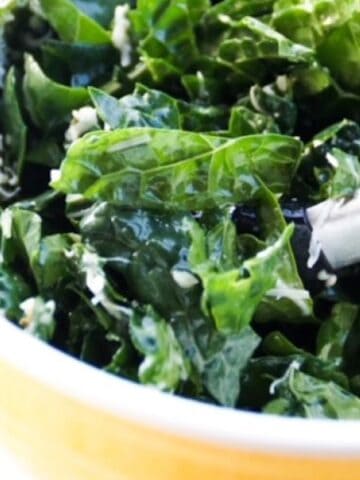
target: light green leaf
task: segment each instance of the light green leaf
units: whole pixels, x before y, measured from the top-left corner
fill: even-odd
[[[185,70],[197,58],[198,54],[194,29],[194,24],[203,8],[204,0],[195,2],[188,0],[138,0],[136,11],[132,14],[135,30],[141,38],[140,45],[140,52],[144,61],[152,75],[155,81],[162,81],[166,77],[178,74]]]
[[[228,16],[232,21],[241,20],[244,16],[259,17],[271,13],[275,0],[254,0],[250,1],[246,0],[225,0],[218,2],[205,12],[201,22],[206,29],[213,28],[224,29],[224,22],[221,22],[221,16]]]
[[[278,276],[278,269],[290,238],[293,231],[292,227],[287,227],[277,241],[272,245],[261,251],[254,257],[242,263],[231,251],[221,248],[222,259],[216,259],[216,250],[214,262],[214,245],[211,241],[207,244],[207,238],[199,226],[194,225],[191,232],[193,241],[189,255],[189,261],[192,271],[201,277],[203,287],[202,308],[205,313],[213,318],[218,329],[226,334],[237,333],[250,323],[257,308],[267,292],[275,286]],[[223,233],[225,239],[224,244],[234,248],[236,244],[234,238],[235,226],[225,225]],[[226,238],[230,234],[233,240],[229,242]]]
[[[335,173],[332,179],[329,181],[328,186],[329,197],[334,198],[352,197],[360,187],[360,163],[358,157],[344,152],[338,149],[333,149],[331,153],[328,154],[328,158],[331,161],[332,165],[335,169]]]
[[[345,88],[360,93],[360,26],[360,11],[353,15],[350,19],[330,33],[319,46],[317,52],[320,63],[329,68],[331,73],[338,82]]]
[[[233,137],[263,133],[279,133],[279,129],[274,120],[267,114],[256,113],[249,108],[242,106],[237,106],[232,108],[230,121],[229,124],[229,132]]]
[[[204,383],[209,391],[220,404],[227,406],[235,407],[240,391],[240,378],[246,367],[250,359],[260,342],[260,338],[250,327],[246,327],[237,334],[226,336],[224,343],[221,349],[210,352],[205,362],[204,371]]]
[[[20,324],[27,332],[36,337],[47,342],[51,341],[54,334],[56,325],[54,315],[56,306],[54,301],[50,300],[46,302],[40,297],[30,297],[21,303],[20,307],[23,311],[23,315],[19,322]]]
[[[65,193],[80,193],[90,199],[115,200],[124,206],[184,210],[200,210],[231,204],[249,199],[254,186],[252,176],[257,175],[264,180],[273,192],[280,193],[287,191],[297,168],[297,164],[301,149],[301,143],[295,138],[277,135],[250,136],[229,140],[225,138],[174,130],[138,129],[134,128],[107,132],[97,132],[89,134],[73,145],[61,167],[61,176],[59,181],[53,183],[54,188]]]
[[[272,20],[272,24],[276,29],[289,38],[294,41],[312,47],[316,47],[328,33],[348,20],[353,14],[360,9],[360,2],[357,0],[279,0],[275,2]]]
[[[130,323],[130,330],[133,341],[136,347],[145,357],[139,368],[139,377],[142,383],[157,386],[160,390],[171,391],[176,390],[181,381],[187,380],[190,371],[188,363],[176,338],[172,327],[151,308],[149,307],[144,315],[139,314],[135,314]]]

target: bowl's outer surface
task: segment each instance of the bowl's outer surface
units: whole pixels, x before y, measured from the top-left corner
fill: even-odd
[[[265,427],[263,445],[256,446],[249,430],[249,445],[245,444],[247,433],[239,431],[240,442],[236,441],[236,430],[224,441],[211,434],[208,439],[191,431],[189,418],[182,417],[184,411],[171,410],[177,403],[191,409],[191,401],[177,400],[173,404],[171,397],[157,394],[163,409],[169,400],[169,410],[163,411],[164,415],[176,417],[171,428],[149,421],[143,422],[140,410],[138,418],[103,408],[87,396],[92,389],[95,398],[105,394],[111,397],[116,393],[118,403],[126,405],[126,398],[121,398],[121,380],[105,375],[55,352],[0,321],[0,444],[6,445],[29,469],[37,480],[243,480],[360,480],[360,455],[358,449],[359,440],[344,439],[353,447],[351,454],[322,452],[316,442],[311,453],[311,437],[301,452],[286,447],[286,435],[291,445],[294,440],[287,434],[280,440],[285,443],[283,451],[277,447],[271,449],[271,439]],[[82,378],[78,374],[84,372],[85,398],[64,390],[64,376],[68,376],[72,364],[77,383],[81,384]],[[34,360],[34,366],[44,364],[52,380],[48,382],[32,368],[23,368],[26,363],[31,366],[35,349],[40,352]],[[145,410],[147,410],[148,389],[136,387],[138,398],[143,392]],[[303,422],[294,422],[293,435],[297,438],[297,424],[300,432]],[[250,423],[244,421],[243,427],[247,429],[255,415],[245,414],[243,419],[250,418]],[[360,433],[360,423],[358,428],[352,424],[348,434]],[[193,423],[197,423],[197,411],[202,412],[195,404]],[[212,429],[211,416],[203,431]],[[213,408],[215,425],[217,412],[221,415],[221,409]],[[64,372],[54,364],[64,361]],[[162,413],[157,411],[155,405],[154,418],[161,418]],[[103,378],[107,381],[97,383],[96,378]],[[112,390],[112,381],[120,383]],[[233,426],[241,429],[241,420]],[[279,433],[274,430],[274,443]],[[142,403],[139,397],[136,408]],[[21,358],[17,365],[14,358]],[[108,385],[109,392],[102,390]],[[177,432],[174,424],[180,425]]]

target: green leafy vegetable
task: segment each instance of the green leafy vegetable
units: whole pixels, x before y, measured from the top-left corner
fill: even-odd
[[[22,311],[20,306],[23,301],[30,296],[32,292],[31,288],[20,275],[16,273],[4,265],[1,265],[0,272],[0,283],[1,287],[0,302],[0,308],[11,321],[18,321],[22,315]]]
[[[148,89],[138,85],[133,95],[123,97],[119,100],[115,99],[101,90],[91,89],[90,91],[93,103],[97,109],[99,115],[112,129],[134,127],[175,128],[173,129],[181,128],[180,114],[176,100],[161,92]]]
[[[137,8],[133,15],[135,30],[140,36],[144,36],[140,42],[140,52],[147,67],[156,81],[161,81],[166,77],[178,74],[195,60],[198,54],[196,43],[193,21],[207,2],[193,2],[189,0],[171,1],[164,0],[156,1],[138,0]]]
[[[23,310],[24,314],[19,323],[27,331],[36,337],[45,341],[50,341],[54,334],[55,326],[54,317],[53,317],[55,310],[55,303],[51,300],[45,303],[41,297],[32,298],[26,300],[20,304],[21,309]]]
[[[311,221],[308,208],[317,204],[346,206],[358,205],[360,185],[360,1],[344,0],[12,0],[0,7],[0,313],[24,330],[63,351],[106,372],[174,394],[233,408],[307,418],[360,419],[360,375],[359,256],[346,245],[336,245],[337,253],[346,252],[346,264],[335,268],[325,245],[317,241],[318,232],[336,216],[328,215]],[[348,220],[357,236],[359,223],[356,212],[346,219],[335,217],[334,228]]]
[[[38,64],[33,57],[27,56],[25,60],[25,74],[23,82],[23,90],[26,103],[26,107],[35,125],[49,130],[56,127],[62,126],[69,118],[71,111],[84,105],[88,102],[89,98],[87,90],[79,87],[73,88],[55,83],[45,75]]]
[[[7,137],[7,145],[8,163],[14,167],[18,175],[22,173],[26,149],[27,135],[27,127],[24,121],[20,106],[19,95],[16,83],[16,77],[14,69],[9,70],[6,80],[4,95],[4,108]]]
[[[279,0],[275,2],[272,22],[275,27],[285,35],[295,41],[312,47],[318,45],[328,34],[351,18],[354,13],[360,9],[360,5],[358,1],[346,0],[339,2],[335,0],[312,0],[308,2],[305,0]]]
[[[356,305],[345,303],[337,303],[334,307],[330,318],[322,324],[317,337],[317,351],[319,357],[325,360],[333,359],[340,363],[342,362],[343,352],[346,341],[350,333],[352,327],[358,315],[358,308]]]
[[[304,374],[298,370],[297,363],[292,363],[282,379],[274,381],[271,388],[280,396],[265,407],[267,413],[295,416],[294,415],[310,418],[331,418],[356,419],[360,418],[360,402],[358,398],[332,382],[325,382],[308,375]]]
[[[221,19],[221,15],[225,15],[229,17],[233,20],[240,20],[245,16],[259,17],[271,13],[275,0],[256,0],[249,2],[246,0],[226,0],[215,3],[210,9],[206,11],[202,19],[205,28],[221,27],[222,24]]]
[[[347,154],[340,150],[334,149],[328,158],[335,169],[335,174],[329,185],[329,197],[338,198],[351,198],[360,187],[360,164],[358,158],[349,154]]]
[[[214,246],[210,244],[214,241],[213,235],[209,235],[209,246],[207,246],[204,234],[198,228],[194,227],[192,233],[193,242],[189,256],[189,261],[193,271],[199,275],[203,282],[204,292],[202,301],[203,307],[214,319],[218,329],[226,333],[236,333],[249,324],[257,307],[268,290],[275,286],[277,275],[276,267],[280,264],[279,259],[283,254],[284,248],[292,233],[290,227],[285,231],[282,237],[266,249],[260,252],[253,258],[246,260],[240,268],[239,262],[231,263],[231,258],[235,256],[233,252],[229,252],[225,249],[235,246],[235,226],[231,225],[224,225],[221,253],[223,252],[225,263],[222,259],[215,261],[211,258]]]
[[[290,137],[272,135],[243,137],[235,140],[228,140],[218,137],[173,130],[139,129],[125,129],[112,132],[98,132],[90,134],[71,148],[65,161],[62,166],[60,179],[53,184],[54,189],[67,193],[81,193],[88,199],[115,200],[125,206],[173,209],[192,209],[199,210],[246,200],[251,194],[252,184],[248,175],[249,170],[266,181],[273,192],[280,193],[286,191],[296,169],[301,146],[300,142]]]
[[[236,334],[228,335],[222,348],[217,351],[211,352],[206,361],[204,369],[204,381],[210,393],[223,405],[234,407],[238,398],[240,391],[240,379],[249,360],[253,354],[259,343],[260,339],[251,328],[245,327],[240,333]]]
[[[69,82],[72,87],[102,86],[113,79],[115,66],[118,59],[118,54],[111,44],[102,44],[70,43],[52,39],[44,41],[41,46],[42,52],[44,70],[52,79],[65,84]]]

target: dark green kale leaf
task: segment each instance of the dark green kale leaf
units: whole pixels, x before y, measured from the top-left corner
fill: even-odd
[[[20,306],[23,301],[32,296],[32,288],[24,279],[21,275],[3,264],[0,264],[0,308],[5,314],[8,319],[15,322],[20,320],[23,313]]]
[[[134,29],[140,40],[139,49],[142,60],[156,82],[161,82],[168,77],[173,77],[185,72],[190,65],[194,63],[198,56],[194,26],[201,12],[206,9],[208,2],[203,0],[198,0],[194,2],[190,0],[171,1],[163,0],[138,0],[136,9],[132,15]]]
[[[7,164],[12,166],[18,176],[20,176],[23,169],[26,151],[28,129],[24,121],[23,114],[21,109],[18,85],[16,79],[16,74],[14,68],[11,68],[8,73],[6,78],[3,98],[4,102],[5,128],[5,136],[6,158]]]
[[[256,114],[264,116],[264,120],[267,119],[267,123],[273,122],[274,126],[272,130],[289,135],[293,134],[297,120],[297,108],[292,97],[292,92],[291,83],[287,76],[279,76],[274,84],[263,87],[256,85],[250,87],[249,96],[242,99],[238,104],[253,110]]]
[[[337,303],[333,308],[330,318],[323,322],[319,330],[317,338],[317,353],[318,357],[326,361],[333,360],[339,365],[343,365],[344,361],[343,355],[346,342],[350,334],[352,328],[359,314],[359,306],[347,303]]]
[[[77,43],[69,43],[53,39],[43,41],[41,46],[42,56],[42,65],[46,73],[54,80],[60,83],[69,84],[74,87],[102,86],[112,81],[118,59],[118,53],[112,45]]]
[[[40,6],[43,14],[48,21],[56,31],[61,39],[68,42],[80,42],[94,44],[102,44],[111,43],[110,34],[100,25],[90,17],[89,17],[78,8],[75,3],[70,0],[39,0]]]
[[[48,131],[65,125],[70,118],[71,111],[84,105],[89,102],[89,96],[88,91],[84,88],[79,87],[73,88],[54,82],[44,74],[39,65],[32,56],[27,55],[25,61],[25,74],[23,80],[23,90],[26,108],[31,118],[35,125]]]
[[[191,240],[188,222],[194,222],[191,215],[147,213],[140,211],[127,211],[115,204],[103,203],[86,214],[81,223],[81,230],[84,240],[105,260],[109,274],[123,284],[130,298],[135,298],[144,304],[149,304],[166,319],[170,322],[185,354],[192,366],[191,380],[202,390],[202,382],[214,398],[226,405],[235,405],[240,389],[239,379],[244,368],[259,342],[258,338],[249,326],[240,332],[226,336],[216,331],[213,320],[204,316],[200,309],[201,290],[199,281],[191,271],[188,259]],[[222,255],[222,246],[216,242],[212,255]],[[158,320],[162,329],[170,334],[163,320]],[[232,244],[227,247],[233,250],[236,245]],[[234,236],[229,242],[236,241]],[[148,328],[154,325],[152,320]],[[220,370],[224,374],[219,378]],[[162,355],[160,350],[156,355]]]
[[[359,142],[360,136],[360,128],[358,124],[352,121],[344,120],[329,127],[315,135],[305,148],[304,154],[301,160],[297,178],[295,179],[296,185],[296,191],[302,191],[302,196],[305,193],[317,200],[323,200],[330,197],[340,197],[344,194],[347,198],[358,188],[358,175],[360,148]]]

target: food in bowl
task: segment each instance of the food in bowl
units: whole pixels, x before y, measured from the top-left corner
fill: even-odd
[[[1,307],[9,320],[59,349],[115,375],[187,397],[241,409],[303,417],[360,418],[359,313],[359,296],[356,286],[359,258],[357,243],[360,177],[359,154],[359,42],[360,6],[358,2],[312,1],[141,1],[136,2],[48,0],[30,1],[4,1],[0,11],[3,78],[2,107],[3,160],[1,166]]]

